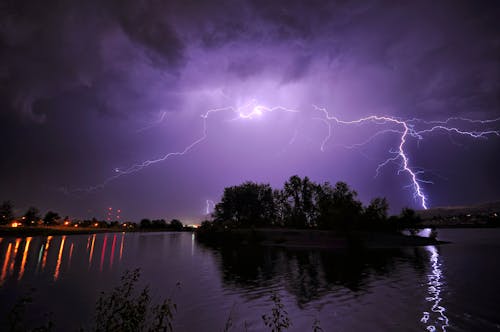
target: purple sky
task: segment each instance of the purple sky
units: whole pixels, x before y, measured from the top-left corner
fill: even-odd
[[[0,40],[0,200],[13,200],[20,214],[30,205],[58,211],[62,215],[103,218],[107,207],[121,208],[123,218],[136,220],[142,217],[182,218],[183,222],[202,217],[207,199],[218,200],[224,187],[252,180],[279,186],[292,174],[307,175],[316,182],[344,180],[357,190],[364,202],[375,196],[387,196],[394,213],[403,206],[420,207],[414,198],[408,173],[397,173],[400,161],[386,165],[375,178],[377,166],[397,150],[400,134],[386,132],[358,149],[345,147],[365,141],[380,130],[402,128],[388,124],[338,125],[331,123],[333,136],[320,148],[329,131],[322,114],[312,106],[325,107],[330,115],[348,121],[375,114],[406,120],[417,117],[431,122],[448,118],[493,119],[500,117],[500,7],[496,1],[258,1],[148,1],[126,0],[42,2],[34,1],[10,1],[1,11]],[[493,135],[478,139],[437,130],[419,140],[410,137],[405,147],[413,172],[426,171],[418,177],[435,184],[421,183],[430,206],[467,204],[500,199],[500,137]],[[213,113],[207,118],[207,137],[184,156],[174,156],[129,175],[124,175],[85,195],[72,190],[98,185],[136,164],[182,150],[204,135],[202,115],[211,109],[244,106],[253,100],[267,108],[282,106],[299,112],[267,112],[252,119],[234,119],[237,113],[229,111]],[[500,130],[500,121],[483,124],[448,123],[466,130]]]

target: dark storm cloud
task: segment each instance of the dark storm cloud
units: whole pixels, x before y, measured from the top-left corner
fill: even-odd
[[[0,79],[5,88],[3,94],[11,108],[38,121],[43,121],[46,116],[31,108],[38,99],[54,98],[68,90],[83,88],[96,85],[100,88],[113,84],[117,76],[122,76],[120,80],[127,80],[130,75],[125,75],[138,64],[147,60],[161,70],[173,72],[184,63],[184,46],[174,30],[164,17],[164,8],[157,2],[122,1],[116,2],[86,1],[57,1],[42,3],[35,1],[11,1],[6,4],[1,13],[2,26],[0,30],[2,47]],[[112,44],[121,54],[106,57],[107,48]],[[112,39],[120,38],[120,31],[129,39],[113,45]],[[115,91],[124,87],[119,86],[114,86]],[[101,102],[106,103],[107,99],[104,95]],[[118,67],[121,62],[128,67]],[[129,56],[124,62],[123,55]]]
[[[374,113],[410,118],[442,119],[450,115],[477,118],[498,117],[500,104],[500,8],[495,1],[433,1],[224,0],[159,0],[19,1],[3,2],[0,14],[0,116],[5,129],[0,132],[0,140],[6,141],[22,132],[27,134],[6,149],[13,159],[0,165],[1,196],[14,199],[5,188],[14,188],[22,200],[29,184],[14,179],[31,178],[44,198],[44,188],[97,184],[116,168],[123,167],[182,148],[200,133],[199,115],[207,109],[241,105],[254,98],[268,106],[282,105],[299,109],[309,116],[312,104],[324,106],[341,118],[352,119]],[[176,194],[169,183],[178,183],[186,197],[201,200],[220,192],[222,184],[232,184],[246,173],[229,170],[230,176],[225,177],[215,172],[203,192],[191,178],[204,178],[194,165],[203,165],[210,169],[211,151],[224,151],[225,141],[215,139],[210,151],[194,150],[187,164],[180,160],[165,163],[168,174],[148,169],[133,177],[121,179],[101,194],[105,197],[125,196],[128,191],[115,189],[130,182],[159,184],[153,173],[165,181],[155,200],[162,202]],[[266,157],[250,156],[234,142],[235,170],[254,163],[265,169]],[[262,140],[275,144],[290,141],[296,129],[284,126],[276,132],[280,139],[263,134]],[[341,162],[324,160],[308,175],[329,176],[332,166],[342,172]],[[296,141],[324,133],[314,124],[304,124],[311,132],[298,133]],[[57,161],[58,166],[38,166],[28,161],[34,150],[39,160]],[[142,203],[144,199],[131,193],[122,201]],[[189,202],[171,209],[192,210],[195,203]],[[263,180],[281,182],[281,178],[262,175]],[[393,195],[404,183],[394,180]],[[433,155],[417,160],[430,165]],[[498,194],[498,189],[488,189],[488,198]],[[305,164],[304,157],[297,155],[293,161]],[[260,146],[245,146],[251,151],[260,151]],[[445,169],[444,161],[432,168]],[[459,192],[451,183],[448,192]],[[217,133],[219,127],[211,127],[210,134]],[[166,121],[154,124],[163,114]],[[284,165],[296,165],[288,160],[282,160]],[[367,184],[360,192],[372,190]],[[164,211],[151,205],[153,211]],[[212,126],[219,125],[214,117]],[[19,151],[29,151],[21,157]],[[250,171],[249,178],[257,178]]]
[[[121,26],[130,38],[138,44],[144,47],[148,55],[154,63],[156,63],[161,67],[176,67],[182,65],[184,61],[184,46],[177,34],[168,21],[167,16],[169,9],[166,1],[122,1],[118,0],[113,2],[111,9],[111,14],[116,13]]]

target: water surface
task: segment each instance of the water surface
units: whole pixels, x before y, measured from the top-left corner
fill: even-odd
[[[293,325],[289,331],[308,331],[316,318],[325,331],[500,331],[500,320],[497,308],[497,297],[500,292],[500,267],[497,262],[500,245],[500,229],[450,229],[439,231],[439,239],[453,241],[449,245],[409,248],[358,250],[315,250],[267,247],[211,248],[199,244],[192,233],[119,233],[23,238],[1,238],[0,246],[0,312],[6,313],[29,288],[35,288],[34,301],[27,312],[30,319],[42,322],[47,312],[51,312],[57,330],[66,331],[89,326],[99,293],[112,288],[126,269],[141,268],[143,285],[149,284],[156,302],[171,296],[178,306],[173,327],[178,331],[221,331],[230,314],[235,330],[262,331],[264,327],[261,316],[270,313],[272,305],[270,295],[273,290],[280,294]]]

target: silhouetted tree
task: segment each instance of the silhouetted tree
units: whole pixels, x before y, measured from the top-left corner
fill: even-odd
[[[205,225],[204,229],[214,229],[219,228],[275,225],[298,228],[305,228],[318,227],[324,229],[341,229],[345,230],[366,227],[388,227],[387,217],[388,205],[386,198],[374,198],[368,207],[364,208],[362,204],[357,198],[357,192],[353,190],[344,182],[337,182],[333,188],[328,182],[320,185],[313,182],[307,177],[301,178],[294,174],[285,183],[283,189],[272,190],[268,184],[259,184],[252,182],[246,182],[240,185],[225,188],[221,202],[216,204],[213,216],[216,225]]]
[[[273,192],[273,198],[275,210],[275,220],[273,220],[273,224],[281,226],[285,226],[286,221],[291,212],[291,207],[287,199],[287,197],[283,190],[275,189]]]
[[[176,219],[172,219],[169,224],[170,228],[175,231],[181,231],[183,229],[183,225],[182,222]]]
[[[421,219],[415,211],[416,210],[406,207],[402,209],[402,210],[399,217],[399,226],[402,228],[413,228],[418,225],[421,221]]]
[[[56,220],[58,220],[60,217],[58,213],[52,211],[48,211],[43,219],[44,223],[44,224],[49,225],[55,224]]]
[[[298,176],[294,174],[284,185],[283,193],[288,203],[286,220],[287,225],[294,227],[306,227],[315,226],[316,220],[315,215],[316,209],[313,200],[313,195],[315,188],[315,184],[306,177],[302,179]]]
[[[259,184],[252,182],[246,182],[241,185],[229,187],[225,188],[221,202],[216,205],[213,215],[216,221],[228,221],[238,226],[260,226],[271,223],[275,218],[275,212],[273,196],[273,191],[269,184]]]
[[[328,229],[339,228],[344,229],[356,227],[361,219],[362,211],[363,211],[361,202],[357,200],[357,192],[349,188],[349,186],[344,182],[337,182],[333,189],[328,183],[316,187],[317,202],[319,211],[318,225],[322,228]]]
[[[150,219],[145,218],[140,221],[140,228],[151,228],[152,224]]]
[[[0,206],[0,224],[6,224],[10,222],[10,221],[14,219],[13,210],[13,205],[11,201],[4,201]]]
[[[152,220],[152,227],[156,229],[162,229],[167,227],[167,224],[165,220],[163,219],[155,219],[157,220]]]
[[[25,221],[28,223],[34,223],[38,222],[41,218],[39,210],[35,207],[29,207],[25,214],[24,215]]]
[[[366,208],[364,212],[365,222],[366,222],[366,226],[370,227],[381,227],[385,221],[387,221],[388,210],[389,206],[386,199],[378,197],[371,200],[370,204]]]

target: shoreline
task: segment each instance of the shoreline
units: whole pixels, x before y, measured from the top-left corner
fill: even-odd
[[[223,245],[248,245],[255,244],[265,246],[296,248],[327,249],[358,248],[384,248],[407,247],[438,245],[450,243],[445,241],[424,237],[418,236],[405,235],[398,233],[379,231],[355,231],[347,233],[341,233],[336,231],[324,230],[282,229],[237,229],[222,231],[195,232],[200,242],[208,244]]]
[[[193,230],[186,230],[176,231],[169,229],[136,229],[132,230],[128,229],[112,228],[81,227],[76,228],[65,226],[41,226],[31,227],[27,226],[12,228],[14,227],[0,226],[0,237],[20,237],[20,238],[36,236],[48,236],[71,235],[79,235],[105,233],[138,233],[161,232],[190,232]]]

